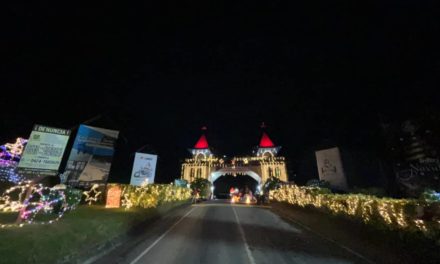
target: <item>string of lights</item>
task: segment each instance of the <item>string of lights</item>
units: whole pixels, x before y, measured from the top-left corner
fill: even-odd
[[[358,194],[332,194],[325,190],[317,187],[302,187],[294,185],[283,185],[279,189],[270,191],[270,199],[280,202],[285,202],[302,207],[312,206],[318,208],[326,210],[333,214],[345,215],[364,222],[362,223],[377,225],[393,230],[406,230],[418,232],[422,232],[425,236],[434,237],[440,233],[440,219],[430,219],[432,220],[421,219],[420,214],[416,210],[422,210],[430,205],[430,203],[425,203],[421,201],[413,199],[403,199],[381,198],[373,196]]]
[[[0,210],[4,212],[19,212],[19,217],[23,222],[17,225],[22,228],[23,223],[32,224],[50,224],[62,218],[65,212],[75,209],[80,202],[81,196],[79,195],[72,195],[76,191],[62,187],[56,186],[52,188],[46,187],[40,184],[33,184],[29,181],[24,182],[20,182],[19,185],[14,186],[6,190],[0,198]],[[55,216],[53,219],[37,221],[37,215],[42,215]],[[17,226],[16,224],[0,224],[1,228]],[[28,198],[24,198],[29,189],[30,194]]]

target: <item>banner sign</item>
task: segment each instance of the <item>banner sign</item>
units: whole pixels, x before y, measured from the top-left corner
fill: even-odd
[[[186,187],[188,186],[188,182],[186,180],[182,179],[175,179],[174,181],[174,185],[180,187]]]
[[[345,176],[343,169],[342,162],[340,154],[338,147],[334,148],[317,151],[315,153],[317,161],[317,164],[319,175],[320,180],[323,180],[329,182],[331,187],[341,190],[347,190],[347,184]]]
[[[72,185],[88,186],[95,183],[104,183],[107,181],[111,166],[115,146],[119,131],[111,130],[83,125],[80,125],[79,129],[72,148],[67,164],[65,174],[69,184]]]
[[[54,128],[35,124],[18,165],[18,169],[25,174],[44,175],[56,175],[58,171],[71,131],[66,129]]]
[[[433,158],[421,158],[423,159],[414,160],[410,162],[401,162],[395,166],[396,180],[399,185],[406,195],[413,197],[418,197],[424,190],[426,186],[438,186],[440,181],[440,160]]]
[[[148,154],[140,153],[136,153],[130,182],[131,185],[140,186],[144,184],[149,184],[154,183],[155,174],[157,159],[157,155]]]

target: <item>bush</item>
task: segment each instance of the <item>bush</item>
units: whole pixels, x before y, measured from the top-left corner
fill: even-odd
[[[164,203],[176,201],[180,201],[187,200],[191,198],[191,190],[187,188],[164,184],[151,184],[143,186],[121,185],[122,189],[123,189],[121,197],[122,201],[122,206],[128,209],[132,207],[147,208],[154,208]]]
[[[370,195],[378,197],[382,197],[386,196],[386,192],[384,189],[375,187],[367,188],[358,188],[354,187],[350,192],[350,193],[357,194],[361,194]]]
[[[420,200],[430,202],[440,202],[440,193],[437,192],[431,189],[426,189],[420,196]]]
[[[272,190],[278,189],[281,185],[282,181],[281,183],[280,179],[272,176],[273,177],[269,177],[263,186],[263,190],[264,192],[268,192]]]
[[[82,195],[82,191],[77,189],[71,188],[67,188],[64,192],[68,206],[73,209],[74,208],[80,203]]]
[[[196,189],[200,191],[200,197],[203,198],[207,198],[210,196],[211,192],[210,187],[211,187],[211,183],[209,180],[201,178],[197,178],[191,183],[190,187],[193,191]]]
[[[437,208],[438,203],[423,202],[412,199],[402,199],[380,198],[371,195],[355,194],[331,194],[328,190],[315,187],[301,187],[294,185],[289,185],[270,192],[270,198],[280,202],[287,202],[291,204],[303,207],[312,206],[336,215],[342,215],[373,226],[381,229],[400,230],[421,233],[425,236],[431,238],[437,238],[440,234],[440,221]]]
[[[330,183],[328,181],[316,179],[312,179],[308,181],[307,180],[306,186],[313,187],[317,187],[330,189]]]

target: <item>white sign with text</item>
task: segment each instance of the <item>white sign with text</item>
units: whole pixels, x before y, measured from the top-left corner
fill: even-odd
[[[133,167],[130,184],[136,186],[140,186],[144,184],[150,184],[154,183],[155,174],[157,161],[157,155],[148,154],[142,153],[136,153],[135,156]]]
[[[341,190],[347,190],[347,183],[342,164],[341,156],[339,150],[336,146],[335,148],[320,150],[315,152],[316,156],[319,175],[320,180],[323,180],[329,182],[331,187]]]

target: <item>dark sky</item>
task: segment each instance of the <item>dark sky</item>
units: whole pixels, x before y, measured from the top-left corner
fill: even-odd
[[[85,6],[61,4],[15,4],[5,8],[9,20],[2,30],[1,96],[3,105],[0,122],[0,143],[18,136],[27,137],[34,123],[63,127],[73,127],[98,114],[105,116],[101,122],[107,127],[120,130],[124,139],[120,143],[118,160],[122,160],[143,145],[160,155],[160,179],[167,180],[179,175],[179,159],[185,158],[187,148],[192,146],[200,135],[200,127],[208,125],[208,139],[218,153],[229,155],[248,153],[258,141],[260,123],[264,120],[274,141],[284,147],[285,155],[296,162],[325,142],[362,150],[371,148],[371,142],[377,141],[378,115],[396,121],[416,114],[427,108],[439,111],[440,35],[440,10],[434,1],[255,1],[228,4],[223,1],[146,1],[140,4],[126,3],[122,6],[89,3]],[[120,161],[119,168],[132,165]]]

